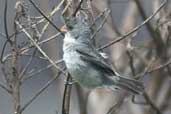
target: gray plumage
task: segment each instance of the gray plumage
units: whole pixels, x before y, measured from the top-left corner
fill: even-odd
[[[125,77],[117,76],[116,74],[106,62],[105,60],[95,48],[91,43],[90,39],[92,34],[90,29],[87,23],[84,19],[80,18],[74,18],[74,19],[68,22],[69,23],[68,32],[65,33],[65,35],[63,47],[63,53],[64,51],[63,59],[69,72],[71,75],[81,86],[93,89],[95,88],[102,87],[109,88],[113,90],[117,88],[121,88],[129,91],[133,93],[134,94],[139,94],[143,92],[143,87],[142,82],[131,79],[129,79]]]

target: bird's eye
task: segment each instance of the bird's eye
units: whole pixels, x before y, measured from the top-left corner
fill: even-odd
[[[75,36],[75,39],[78,39],[79,37],[80,36]]]
[[[69,30],[72,30],[73,28],[73,26],[67,26]]]

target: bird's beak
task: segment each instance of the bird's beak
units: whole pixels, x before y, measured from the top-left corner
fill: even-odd
[[[65,25],[60,28],[61,32],[65,33],[68,32],[68,29],[66,25]]]

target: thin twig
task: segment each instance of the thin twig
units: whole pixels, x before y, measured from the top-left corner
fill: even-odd
[[[134,60],[132,54],[128,49],[127,51],[126,51],[129,58],[129,64],[132,74],[132,75],[134,78],[136,74],[134,64]],[[130,43],[130,45],[131,45],[131,44]]]
[[[60,5],[57,5],[54,9],[47,17],[49,18],[53,16],[58,10],[59,12],[60,7],[61,7],[65,0],[63,0],[58,4]],[[39,24],[43,22],[44,22],[45,18],[42,19],[35,24],[32,25],[34,25]]]
[[[25,81],[29,79],[30,79],[36,75],[52,67],[54,65],[50,64],[48,65],[44,68],[37,70],[35,70],[37,71],[30,74],[22,80]],[[58,64],[64,61],[62,59],[57,61],[56,60],[55,64]]]
[[[10,90],[2,84],[0,82],[0,88],[1,88],[7,92],[7,93],[12,94],[12,91]]]
[[[27,63],[21,72],[19,76],[20,80],[22,80],[25,74],[33,60],[33,58],[37,50],[36,48],[33,52],[33,53],[29,59]]]
[[[31,0],[29,0],[30,2],[41,15],[54,27],[57,31],[61,33],[62,36],[64,36],[64,33],[62,32],[61,31],[55,24],[51,21],[39,7]]]
[[[130,35],[135,32],[141,28],[143,27],[141,26],[143,26],[147,23],[161,10],[166,4],[168,0],[164,0],[163,4],[162,2],[161,4],[157,10],[150,16],[144,21],[139,25],[133,29],[129,32],[128,32],[122,36],[117,38],[118,39],[114,40],[111,42],[102,46],[103,47],[98,48],[98,50],[103,50],[103,49],[108,47],[126,38]]]
[[[3,62],[7,61],[9,57],[12,57],[12,54],[7,54],[7,55],[3,57]],[[22,53],[18,54],[18,56],[26,56],[31,57],[33,55],[27,54],[20,54]],[[48,60],[46,58],[39,56],[35,56],[35,55],[32,57],[38,58],[44,60]]]
[[[90,26],[91,29],[95,24],[95,22],[96,22],[104,15],[106,11],[108,11],[107,7],[104,11],[100,12],[101,13],[97,15],[99,16],[95,16],[97,17],[93,20],[93,22]]]
[[[61,14],[63,15],[61,16],[63,16],[69,7],[72,1],[73,0],[69,0],[68,2],[67,0],[67,3],[64,8]]]
[[[1,63],[5,63],[4,62],[3,58],[6,47],[6,46],[8,42],[7,40],[6,40],[2,48],[1,55],[0,54],[0,59]]]
[[[164,68],[171,64],[171,60],[170,60],[164,64],[160,65],[155,68],[151,70],[147,71],[147,73],[151,73]]]
[[[36,43],[39,45],[46,43],[52,40],[53,40],[61,34],[59,33],[56,34],[42,41]],[[33,44],[32,45],[24,47],[21,49],[20,48],[20,53],[22,53],[22,52],[31,48],[35,47]]]
[[[146,100],[147,103],[155,110],[157,114],[162,114],[162,113],[157,107],[156,105],[155,107],[155,105],[151,100],[147,94],[148,93],[144,92],[143,95]]]
[[[117,110],[121,107],[124,102],[124,98],[120,97],[116,104],[115,104],[108,110],[107,114],[111,114],[109,113],[115,114]],[[125,96],[124,95],[124,97],[125,97]]]
[[[7,12],[8,4],[8,0],[5,0],[4,14],[4,27],[7,41],[11,44],[9,45],[12,45],[12,41],[10,40],[8,32],[7,19]]]
[[[96,35],[101,29],[105,23],[107,19],[108,15],[109,17],[110,11],[111,10],[108,10],[106,15],[103,20],[101,24],[98,28],[93,34],[91,37],[91,39],[95,39],[94,38]]]
[[[146,74],[150,71],[149,70],[151,67],[155,62],[155,58],[152,58],[152,59],[148,64],[142,73],[139,74],[134,77],[136,79],[140,79],[141,78],[142,79],[145,75]]]
[[[65,75],[66,75],[66,72],[65,72],[59,67],[54,63],[54,61],[49,58],[49,57],[41,48],[34,40],[31,35],[22,27],[22,24],[21,26],[17,20],[16,23],[19,27],[19,28],[23,28],[22,30],[27,36],[30,40],[35,46],[44,57],[47,58],[47,59],[56,69],[60,71]]]
[[[78,11],[78,9],[79,11],[83,2],[83,0],[81,0],[78,5],[76,9],[72,15],[74,17],[75,17]]]
[[[8,0],[5,0],[4,14],[4,23],[5,35],[7,36],[5,36],[7,40],[5,42],[3,46],[0,58],[1,63],[3,63],[3,57],[5,50],[5,48],[8,42],[9,42],[11,46],[13,44],[9,37],[8,29],[7,22],[7,12],[8,4]]]
[[[160,58],[162,56],[161,52],[164,52],[165,53],[164,49],[163,51],[164,47],[164,43],[161,37],[161,35],[158,31],[157,33],[156,30],[152,27],[151,23],[146,23],[147,31],[148,29],[149,33],[153,40],[156,45],[156,49],[157,53],[159,56]],[[144,21],[147,17],[147,16],[144,10],[141,2],[139,1],[141,0],[134,0],[136,4],[141,16],[143,19]],[[167,2],[168,0],[165,1]]]
[[[20,113],[22,113],[34,100],[43,92],[57,79],[61,73],[60,71],[59,73],[50,80],[40,89],[39,90],[26,104],[21,108]]]

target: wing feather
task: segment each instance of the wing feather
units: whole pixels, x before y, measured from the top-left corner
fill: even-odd
[[[88,50],[87,52],[82,50],[76,50],[80,55],[80,57],[82,60],[87,62],[98,69],[108,74],[109,76],[114,75],[115,75],[115,73],[110,67],[103,59],[103,57],[99,54],[98,56],[96,53],[96,55],[93,53],[94,54],[88,53],[87,54]]]

